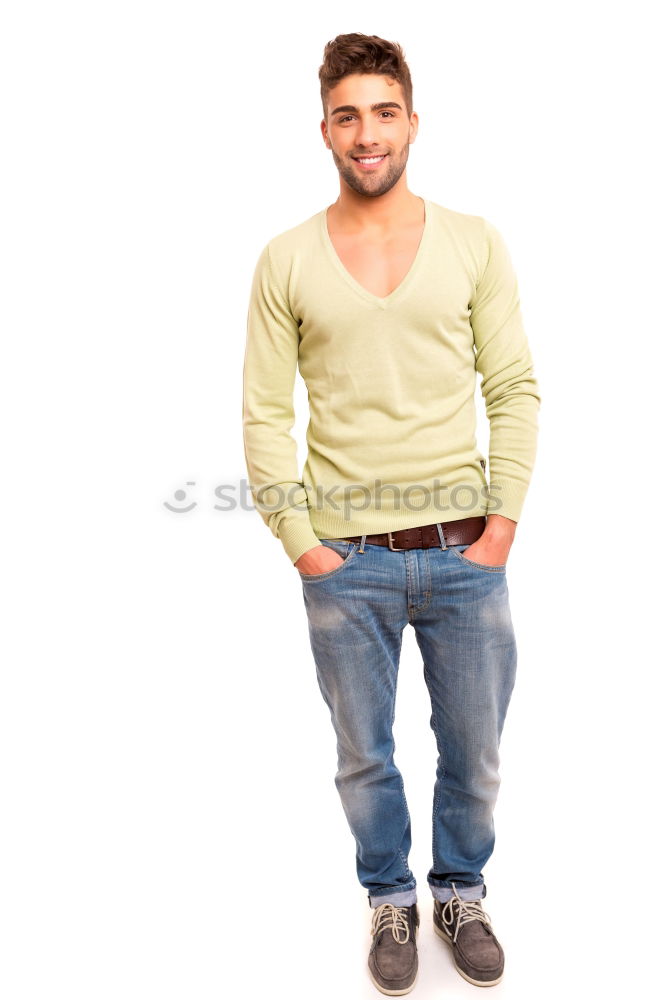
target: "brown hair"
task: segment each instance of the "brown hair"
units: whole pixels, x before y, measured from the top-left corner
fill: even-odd
[[[319,70],[320,90],[324,116],[327,121],[328,115],[326,102],[328,94],[345,76],[356,73],[377,74],[388,76],[401,85],[404,95],[408,117],[412,115],[412,83],[410,73],[403,50],[399,44],[390,42],[375,35],[367,35],[356,33],[339,35],[325,45],[323,62]]]

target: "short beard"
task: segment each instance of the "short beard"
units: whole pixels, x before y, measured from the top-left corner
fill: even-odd
[[[360,195],[373,198],[378,197],[386,193],[395,185],[402,175],[407,165],[410,145],[408,141],[401,151],[397,159],[393,156],[388,156],[389,162],[388,169],[382,177],[381,182],[377,182],[372,175],[368,175],[367,180],[352,167],[348,167],[332,148],[333,159],[340,175],[351,189]]]

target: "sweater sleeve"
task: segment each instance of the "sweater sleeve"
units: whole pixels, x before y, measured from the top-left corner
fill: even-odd
[[[295,563],[302,554],[321,542],[311,526],[306,491],[297,469],[297,443],[290,432],[295,420],[293,393],[298,360],[299,330],[272,264],[268,243],[261,253],[254,272],[247,316],[247,331],[243,373],[243,427],[244,449],[250,489],[256,508],[273,535],[279,539],[291,561]]]
[[[482,377],[481,387],[490,428],[489,439],[490,472],[488,481],[490,494],[488,514],[496,513],[518,522],[529,485],[535,460],[538,430],[538,414],[541,398],[521,314],[518,284],[506,245],[497,229],[484,218],[484,247],[482,253],[482,271],[471,302],[470,322],[473,330],[476,356],[476,368]]]

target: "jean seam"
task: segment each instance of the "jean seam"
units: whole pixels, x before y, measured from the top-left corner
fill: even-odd
[[[425,561],[425,570],[427,574],[427,588],[424,592],[425,601],[416,611],[416,613],[420,613],[426,610],[431,603],[433,590],[432,589],[432,576],[428,549],[424,549]]]
[[[448,548],[452,549],[460,561],[484,572],[495,573],[503,573],[506,569],[506,564],[498,566],[485,566],[466,557],[455,548],[455,546],[448,546]]]
[[[438,754],[441,760],[442,781],[437,781],[437,788],[433,807],[432,824],[432,840],[431,849],[434,867],[435,863],[436,823],[437,813],[441,797],[441,793],[442,783],[446,773],[443,748],[440,742],[440,738],[435,724],[433,730],[435,737]],[[424,673],[427,680],[431,675],[424,660]],[[433,708],[433,720],[436,722]]]
[[[415,880],[412,879],[413,884],[404,887],[402,886],[391,886],[384,889],[375,891],[369,890],[368,891],[369,896],[377,898],[395,893],[410,892],[414,891],[417,887]]]
[[[427,608],[430,602],[433,593],[429,590],[424,592],[425,601],[420,605],[411,605],[411,595],[413,588],[414,577],[410,567],[410,562],[408,558],[406,561],[407,575],[407,609],[408,619],[411,623],[414,617]],[[430,580],[427,582],[430,584]]]
[[[391,709],[391,727],[392,745],[393,749],[392,754],[392,759],[394,759],[396,748],[395,738],[393,730],[395,719],[397,695],[397,676],[393,691]],[[398,769],[400,788],[407,821],[409,824],[409,810],[404,787],[404,782],[402,774]],[[398,853],[402,861],[405,875],[410,875],[409,863],[400,846],[398,846]],[[398,659],[400,654],[400,650],[398,650]]]
[[[300,571],[298,571],[303,581],[313,581],[317,582],[329,579],[341,572],[352,560],[357,552],[356,544],[350,542],[349,545],[354,546],[348,552],[342,563],[331,571],[323,574],[305,574]]]

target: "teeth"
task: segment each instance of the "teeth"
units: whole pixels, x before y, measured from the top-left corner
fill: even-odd
[[[357,158],[359,162],[366,164],[370,164],[375,163],[381,161],[384,157],[384,155],[371,158]]]

